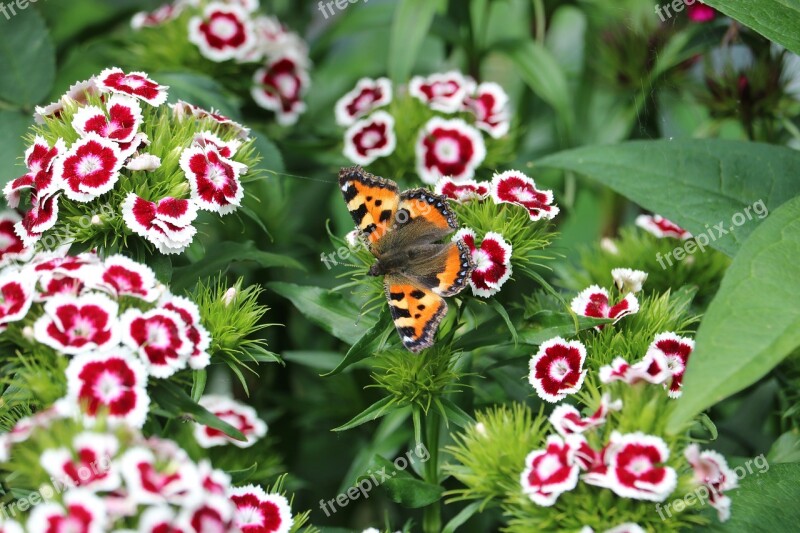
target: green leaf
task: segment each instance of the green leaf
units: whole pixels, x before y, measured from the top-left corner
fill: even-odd
[[[303,266],[293,258],[284,255],[266,252],[259,250],[252,241],[242,242],[222,242],[214,245],[200,261],[188,266],[175,269],[173,277],[173,284],[182,287],[187,287],[198,281],[220,273],[226,271],[232,262],[253,261],[263,268],[290,268],[304,270]]]
[[[557,153],[538,161],[538,166],[574,171],[610,187],[640,205],[677,223],[697,236],[704,234],[709,236],[709,246],[733,256],[764,216],[758,201],[763,201],[765,209],[771,211],[800,193],[800,152],[788,148],[749,142],[692,139],[685,140],[634,141],[612,146],[593,146]],[[733,215],[746,217],[740,226],[734,227]],[[714,227],[720,224],[728,233],[721,236]]]
[[[394,15],[390,32],[390,39],[388,65],[388,71],[391,79],[397,84],[406,82],[410,76],[423,42],[430,29],[435,15],[441,4],[441,0],[399,0]]]
[[[361,338],[367,330],[374,326],[375,320],[368,316],[360,316],[360,309],[340,293],[317,287],[302,286],[290,283],[280,282],[266,284],[269,289],[290,300],[301,313],[312,322],[316,324],[335,337],[349,344],[355,339]]]
[[[514,64],[519,74],[532,91],[555,109],[567,129],[571,133],[574,122],[574,117],[571,103],[570,92],[565,73],[550,51],[542,45],[531,40],[515,40],[502,42],[496,45],[498,51],[505,54]]]
[[[385,344],[387,338],[393,328],[393,323],[388,306],[384,306],[377,321],[374,326],[367,331],[350,349],[334,370],[322,375],[325,377],[338,374],[350,366],[371,356]]]
[[[332,430],[337,432],[344,431],[357,427],[365,423],[370,422],[382,417],[396,409],[390,409],[393,406],[394,398],[390,397],[385,397],[370,406],[345,424]]]
[[[151,396],[161,408],[177,417],[189,414],[199,423],[221,431],[232,438],[241,441],[246,441],[246,437],[237,429],[221,419],[194,401],[183,389],[171,382],[161,380],[155,385],[150,387],[149,392]]]
[[[453,402],[446,398],[438,398],[435,401],[440,408],[442,415],[445,419],[446,423],[453,422],[457,427],[466,428],[475,425],[476,421],[472,417]]]
[[[465,523],[475,514],[479,511],[483,503],[482,501],[475,501],[464,508],[446,524],[441,533],[455,533],[458,528]]]
[[[55,49],[44,21],[39,13],[32,8],[19,13],[9,20],[0,19],[0,74],[0,99],[28,108],[41,102],[49,93],[55,79],[55,66],[56,56]]]
[[[774,442],[767,456],[769,464],[788,463],[800,463],[800,434],[797,430],[793,430],[782,435]]]
[[[231,471],[227,471],[231,478],[231,484],[234,485],[239,486],[247,482],[256,472],[258,467],[258,463],[255,463],[249,467],[245,469]]]
[[[557,336],[567,337],[576,335],[579,331],[590,329],[598,325],[607,324],[613,322],[613,320],[607,319],[601,319],[578,316],[578,328],[576,329],[573,317],[566,313],[546,311],[538,313],[534,318],[542,316],[548,317],[548,324],[555,322],[555,324],[536,329],[532,328],[526,329],[519,329],[518,334],[520,343],[537,346]]]
[[[796,0],[749,0],[745,2],[738,0],[704,0],[706,4],[733,18],[773,41],[792,51],[796,54],[800,54],[800,2]]]
[[[737,255],[723,280],[717,295],[710,305],[697,333],[695,350],[690,358],[684,382],[684,390],[670,421],[672,429],[677,431],[687,421],[706,408],[758,381],[800,345],[800,276],[798,272],[797,261],[800,256],[800,195],[775,211],[756,229]]]
[[[431,484],[416,478],[405,469],[401,470],[397,468],[393,462],[377,455],[373,459],[371,470],[378,472],[383,472],[389,479],[383,480],[381,475],[375,475],[393,501],[409,508],[420,508],[431,504],[441,499],[444,489],[440,486]]]
[[[28,129],[32,124],[32,120],[29,115],[13,111],[0,111],[0,146],[0,186],[4,186],[9,181],[15,179],[26,172],[22,162],[25,151],[25,144],[24,137]]]
[[[260,363],[277,363],[284,365],[283,361],[279,355],[268,350],[259,344],[255,344],[243,349],[249,358],[250,357],[252,361]]]
[[[493,299],[489,301],[491,306],[503,320],[508,328],[510,334],[515,345],[518,344],[519,340],[517,331],[512,322],[506,310],[503,306],[498,300]]]
[[[251,135],[254,139],[254,145],[261,158],[260,162],[257,164],[257,168],[272,173],[281,173],[285,171],[285,167],[283,158],[278,148],[273,141],[268,138],[267,134],[253,129]]]
[[[197,370],[192,373],[193,381],[191,394],[191,398],[194,402],[198,402],[204,393],[207,381],[207,372],[204,368],[200,370]]]

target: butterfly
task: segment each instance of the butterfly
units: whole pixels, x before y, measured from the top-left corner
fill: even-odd
[[[457,220],[446,199],[421,187],[401,192],[394,181],[374,176],[357,166],[341,169],[339,182],[346,205],[370,251],[376,260],[367,273],[371,276],[384,276],[384,289],[393,321],[405,347],[412,352],[418,352],[433,345],[435,334],[448,309],[444,298],[456,295],[465,288],[475,267],[470,250],[463,241],[441,243],[443,239],[458,229]]]

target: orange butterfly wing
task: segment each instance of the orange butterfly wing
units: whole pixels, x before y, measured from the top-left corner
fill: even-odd
[[[412,352],[418,352],[431,346],[434,341],[434,337],[440,323],[447,312],[447,305],[443,298],[437,295],[431,290],[420,287],[399,275],[387,275],[385,279],[385,290],[392,317],[398,332],[405,347]]]
[[[400,199],[398,188],[394,182],[378,177],[366,172],[359,167],[351,167],[340,170],[339,183],[348,209],[358,228],[371,244],[381,239],[394,223],[394,218]]]

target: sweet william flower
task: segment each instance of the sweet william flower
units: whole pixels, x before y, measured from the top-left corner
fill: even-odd
[[[125,296],[131,296],[149,302],[155,301],[159,297],[159,292],[156,288],[156,281],[155,274],[147,265],[136,262],[122,255],[115,255],[106,258],[99,272],[98,286],[109,292],[118,299]]]
[[[20,221],[15,224],[14,229],[16,234],[22,241],[26,247],[32,247],[41,238],[42,233],[52,228],[57,223],[59,208],[58,201],[59,195],[58,193],[50,195],[33,193],[30,200],[31,207]]]
[[[180,253],[190,245],[196,233],[196,229],[192,224],[197,216],[197,206],[192,200],[171,198],[164,198],[156,202],[150,202],[138,196],[134,193],[129,193],[122,205],[123,219],[127,227],[156,246],[159,251],[165,254]]]
[[[485,182],[477,182],[473,180],[461,180],[457,182],[450,178],[444,177],[437,182],[435,188],[436,193],[459,203],[464,204],[473,201],[483,201],[489,196],[490,188],[490,184]]]
[[[34,336],[37,341],[52,348],[60,353],[72,355],[94,350],[100,350],[112,347],[118,343],[120,332],[117,318],[118,304],[104,295],[97,293],[88,293],[78,297],[62,294],[55,295],[44,304],[44,314],[34,323]]]
[[[636,293],[641,291],[648,276],[648,273],[642,271],[625,268],[616,268],[611,271],[612,277],[617,288],[622,293]]]
[[[484,82],[477,86],[474,93],[465,98],[464,107],[474,115],[476,120],[475,124],[480,129],[487,132],[491,137],[498,139],[506,135],[510,128],[509,96],[499,84],[492,82]]]
[[[257,416],[256,412],[252,407],[245,405],[223,396],[213,395],[207,395],[200,399],[199,403],[216,416],[233,426],[245,435],[247,441],[240,441],[229,437],[219,430],[195,422],[194,436],[202,448],[231,444],[244,449],[251,446],[267,434],[267,425]]]
[[[207,110],[184,101],[179,100],[174,104],[170,104],[175,119],[182,121],[190,118],[203,120],[208,119],[230,131],[235,134],[238,139],[245,140],[249,138],[250,134],[250,129],[238,123],[214,110]]]
[[[427,122],[420,132],[415,149],[417,171],[422,181],[428,184],[434,184],[443,177],[449,177],[456,181],[473,178],[477,167],[483,162],[486,156],[486,147],[482,136],[479,131],[460,119],[452,119],[448,120],[438,117],[434,117]]]
[[[218,2],[211,2],[205,8],[202,16],[193,17],[189,22],[189,41],[196,45],[203,56],[212,61],[219,62],[244,58],[255,44],[255,32],[249,14],[240,6]]]
[[[120,488],[121,482],[118,466],[113,460],[119,449],[119,443],[116,437],[111,434],[84,432],[74,437],[71,449],[66,447],[45,450],[41,455],[40,462],[49,475],[57,479],[63,479],[73,485],[89,489],[94,492],[103,491],[114,491]]]
[[[0,331],[6,328],[8,324],[22,320],[27,314],[33,302],[36,279],[26,271],[21,271],[14,269],[6,269],[0,275]]]
[[[168,3],[161,6],[151,12],[138,12],[132,17],[131,26],[134,30],[157,27],[178,17],[186,5],[182,3],[177,2],[173,3]]]
[[[130,309],[121,316],[122,342],[129,347],[139,356],[146,366],[149,374],[157,378],[166,378],[186,367],[187,360],[194,348],[187,335],[187,326],[178,313],[165,309],[155,309],[145,312],[135,309]]]
[[[30,190],[43,197],[51,195],[59,189],[59,176],[54,176],[53,165],[56,159],[67,152],[65,140],[58,138],[52,147],[42,136],[37,135],[32,145],[26,150],[25,161],[28,171],[25,175],[9,182],[5,187],[3,191],[9,207],[15,209],[19,206],[21,191]]]
[[[162,86],[150,79],[146,72],[137,72],[125,73],[121,68],[111,68],[103,71],[95,78],[95,82],[98,88],[102,91],[131,96],[147,103],[152,106],[157,107],[161,106],[167,99],[167,86]]]
[[[367,118],[355,122],[346,132],[344,138],[344,155],[355,164],[367,166],[380,157],[386,157],[392,154],[396,147],[396,138],[394,129],[395,123],[394,118],[389,114],[383,111],[377,111]]]
[[[391,103],[393,96],[391,81],[387,78],[372,79],[368,78],[362,78],[357,83],[355,88],[339,99],[335,105],[335,115],[337,124],[344,127],[352,126],[358,120],[370,114],[375,110]]]
[[[65,196],[71,200],[78,202],[88,202],[111,190],[119,179],[119,172],[126,160],[119,146],[114,142],[104,138],[93,132],[89,132],[84,138],[74,143],[64,157],[57,159],[54,165],[54,174],[60,177],[63,183]]]
[[[586,357],[586,351],[584,345],[579,341],[567,341],[559,336],[541,344],[538,353],[531,358],[530,365],[529,381],[536,391],[539,397],[549,402],[554,403],[562,400],[569,394],[577,393],[582,385],[587,372],[583,367]]]
[[[678,398],[681,394],[682,381],[689,358],[694,348],[694,340],[679,336],[672,332],[665,332],[657,335],[648,350],[652,357],[656,357],[660,355],[665,362],[669,374],[672,378],[668,393],[671,398]]]
[[[0,211],[0,267],[13,260],[24,260],[29,258],[33,250],[27,249],[22,239],[15,232],[15,225],[21,221],[20,215],[15,211],[7,210],[9,211]]]
[[[89,133],[95,133],[101,137],[120,143],[128,143],[132,141],[138,132],[143,120],[141,106],[137,100],[129,96],[114,94],[107,101],[104,110],[96,106],[86,106],[79,109],[73,117],[72,126],[79,135],[85,136]]]
[[[244,191],[239,179],[248,169],[245,165],[226,158],[220,155],[215,148],[208,146],[204,148],[195,146],[184,150],[180,159],[180,166],[189,181],[192,199],[200,209],[215,212],[224,215],[234,212],[239,206],[244,195]]]
[[[602,426],[606,421],[606,417],[611,410],[618,411],[622,408],[622,404],[621,400],[611,401],[609,394],[604,394],[596,411],[588,417],[582,417],[579,411],[574,407],[568,404],[562,404],[555,407],[550,415],[549,420],[558,433],[565,437],[574,434],[579,434],[591,429]]]
[[[60,532],[73,531],[84,533],[101,533],[106,531],[107,518],[103,501],[98,497],[88,490],[80,488],[72,488],[63,497],[63,504],[45,502],[33,508],[27,522],[27,530],[31,532],[56,533]]]
[[[303,98],[310,84],[310,78],[300,60],[293,54],[287,54],[271,61],[262,68],[257,70],[254,75],[251,95],[256,104],[265,109],[274,112],[279,125],[288,126],[295,124],[306,108]]]
[[[184,297],[167,294],[162,299],[160,303],[161,308],[177,313],[181,318],[186,326],[186,335],[192,347],[189,357],[188,363],[191,368],[197,370],[207,367],[210,362],[210,355],[208,352],[211,342],[211,338],[209,333],[201,323],[200,311],[195,303]]]
[[[288,500],[280,494],[267,494],[260,486],[250,485],[229,489],[228,496],[236,507],[234,518],[234,525],[244,533],[289,533],[294,522]]]
[[[730,469],[725,458],[717,452],[710,450],[700,451],[699,446],[693,443],[687,446],[684,453],[692,468],[695,482],[699,485],[705,486],[709,492],[709,504],[717,510],[719,521],[724,522],[730,518],[730,511],[731,499],[723,493],[738,487],[738,477],[735,472]]]
[[[636,225],[659,238],[665,238],[669,237],[684,240],[688,239],[692,237],[691,233],[672,222],[658,215],[639,215],[635,221]]]
[[[172,454],[165,456],[162,450],[141,446],[127,450],[119,460],[122,476],[129,494],[127,498],[139,504],[150,505],[166,504],[179,505],[192,505],[200,503],[203,493],[198,470],[182,449],[174,450]],[[173,447],[170,442],[169,448]]]
[[[409,94],[437,111],[448,113],[454,113],[461,110],[467,97],[472,91],[474,87],[474,81],[455,71],[433,74],[427,77],[416,76],[412,78],[409,84]]]
[[[487,232],[483,237],[479,247],[477,243],[475,232],[467,227],[458,231],[453,238],[454,242],[460,240],[464,242],[471,252],[475,267],[470,278],[470,285],[474,295],[487,298],[499,292],[511,275],[512,271],[511,261],[512,253],[512,245],[504,239],[502,235],[495,232]]]
[[[519,477],[523,492],[537,505],[548,507],[553,505],[561,494],[574,489],[577,485],[580,469],[576,461],[576,450],[571,442],[567,441],[556,435],[550,435],[547,439],[545,449],[532,451],[525,459],[525,469]]]
[[[637,298],[632,294],[628,294],[618,303],[611,305],[609,301],[609,294],[607,290],[596,285],[592,285],[577,295],[571,302],[571,309],[577,314],[581,316],[596,318],[602,318],[618,320],[627,315],[637,313],[639,309],[639,304]],[[603,329],[603,325],[596,326],[597,331]]]
[[[559,208],[553,204],[554,197],[552,191],[537,189],[534,180],[520,172],[511,170],[494,176],[492,181],[491,194],[494,201],[499,204],[508,203],[522,206],[528,211],[531,221],[536,221],[544,219],[551,220],[560,212]]]

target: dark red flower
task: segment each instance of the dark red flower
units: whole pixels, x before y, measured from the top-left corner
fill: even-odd
[[[460,119],[445,120],[439,117],[434,117],[425,125],[420,133],[416,146],[416,163],[417,171],[423,182],[433,185],[443,177],[449,177],[457,181],[473,178],[476,168],[482,163],[486,156],[486,149],[483,138],[479,131]]]

